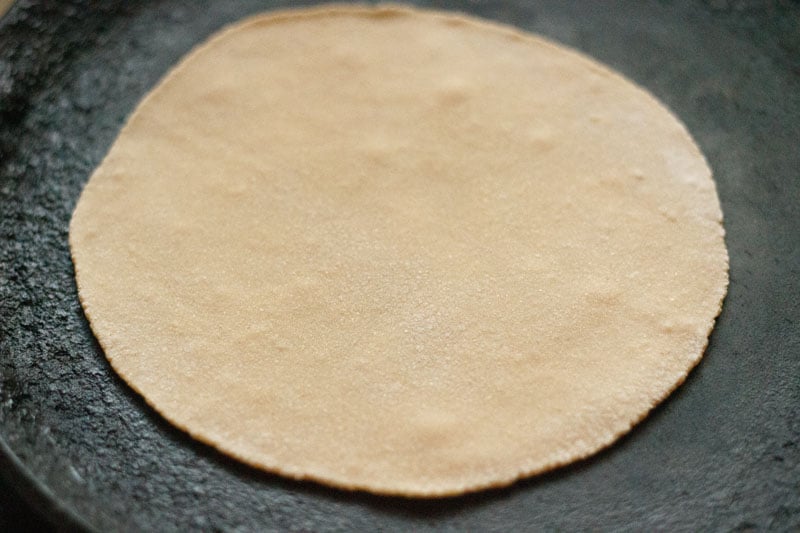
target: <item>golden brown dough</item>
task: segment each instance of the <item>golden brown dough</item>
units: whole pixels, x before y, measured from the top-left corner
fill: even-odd
[[[84,190],[71,222],[70,241],[82,304],[113,368],[163,416],[191,435],[251,465],[291,477],[308,478],[339,487],[410,496],[441,496],[506,484],[592,454],[613,442],[675,388],[701,357],[727,286],[727,259],[719,204],[708,165],[681,123],[644,90],[582,55],[517,30],[463,16],[393,7],[330,7],[262,15],[228,28],[188,55],[140,104]]]

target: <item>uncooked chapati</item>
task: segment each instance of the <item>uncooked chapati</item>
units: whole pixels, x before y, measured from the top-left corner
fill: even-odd
[[[719,203],[708,166],[684,126],[651,95],[611,70],[577,53],[515,29],[461,15],[395,7],[334,7],[261,15],[224,30],[188,55],[139,105],[83,191],[70,226],[70,240],[81,302],[108,360],[121,377],[171,423],[225,453],[267,471],[344,488],[421,497],[449,495],[505,484],[585,457],[613,443],[680,384],[701,357],[727,286],[727,257]]]

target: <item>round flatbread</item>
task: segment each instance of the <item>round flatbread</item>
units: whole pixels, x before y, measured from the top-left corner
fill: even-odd
[[[587,456],[614,442],[680,383],[701,357],[727,286],[727,258],[719,204],[708,165],[681,123],[643,89],[578,53],[513,29],[459,15],[390,7],[330,7],[262,15],[226,29],[187,56],[140,104],[84,190],[71,222],[70,240],[81,301],[113,369],[159,413],[192,436],[253,466],[295,478],[312,479],[339,487],[410,496],[439,496],[503,485]]]

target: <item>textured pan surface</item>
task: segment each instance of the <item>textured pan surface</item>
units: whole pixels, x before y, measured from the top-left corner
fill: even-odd
[[[687,125],[713,167],[723,208],[731,263],[731,288],[705,358],[681,389],[622,441],[589,461],[505,489],[441,501],[412,501],[347,493],[270,476],[232,462],[167,425],[115,376],[91,335],[77,299],[67,243],[67,224],[81,188],[116,136],[127,114],[177,59],[220,26],[280,3],[247,1],[204,3],[168,1],[139,3],[19,2],[0,23],[0,454],[0,469],[15,487],[55,519],[104,530],[252,529],[507,529],[515,527],[670,529],[800,528],[800,154],[800,5],[789,2],[656,3],[632,1],[593,7],[583,3],[504,1],[424,4],[459,9],[534,31],[579,49],[621,71],[663,100]]]

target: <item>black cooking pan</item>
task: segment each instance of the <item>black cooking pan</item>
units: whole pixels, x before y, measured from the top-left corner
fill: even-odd
[[[279,3],[244,0],[214,3],[173,0],[154,2],[36,2],[17,2],[0,22],[0,465],[9,484],[60,526],[102,530],[507,530],[528,529],[795,530],[800,528],[800,126],[800,5],[796,2],[646,2],[478,1],[433,3],[438,7],[455,8],[532,30],[579,49],[616,68],[657,95],[686,123],[713,167],[724,212],[731,263],[731,286],[705,359],[676,393],[612,448],[578,464],[505,488],[452,499],[418,501],[350,493],[284,479],[245,467],[192,440],[163,421],[112,372],[91,333],[78,302],[67,242],[68,221],[84,182],[106,152],[137,102],[185,52],[223,25]]]

